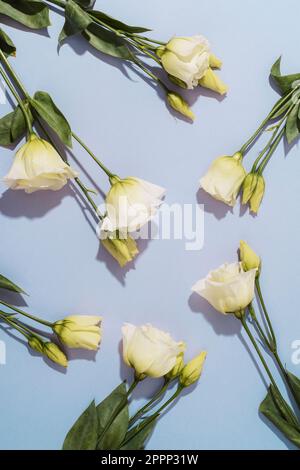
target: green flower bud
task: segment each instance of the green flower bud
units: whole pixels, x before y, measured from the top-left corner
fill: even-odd
[[[243,183],[243,187],[242,204],[247,204],[249,201],[256,187],[258,179],[258,174],[256,173],[249,173],[246,177]]]
[[[250,210],[256,214],[257,214],[263,198],[265,190],[265,183],[264,179],[262,175],[258,175],[258,178],[256,186],[254,191],[250,199]]]
[[[167,101],[168,103],[173,109],[181,114],[186,117],[194,121],[195,117],[194,113],[191,110],[189,106],[185,100],[178,94],[174,92],[168,92],[167,95]]]
[[[48,343],[44,343],[43,352],[50,360],[64,367],[68,367],[68,361],[66,356],[60,348],[55,344],[51,342],[46,342]]]
[[[183,387],[188,387],[195,383],[200,378],[203,368],[204,364],[207,354],[207,352],[203,351],[197,356],[184,366],[184,367],[180,375],[180,382]]]
[[[244,271],[249,271],[253,269],[257,269],[259,273],[259,271],[261,264],[261,260],[260,258],[245,241],[240,241],[240,260],[241,260]]]
[[[113,257],[117,261],[121,267],[123,267],[130,262],[136,257],[139,252],[136,242],[132,237],[128,236],[126,239],[112,238],[109,237],[101,239],[101,243],[105,248]]]
[[[34,350],[42,354],[44,353],[44,345],[43,341],[42,341],[35,336],[31,336],[28,341],[28,345]]]

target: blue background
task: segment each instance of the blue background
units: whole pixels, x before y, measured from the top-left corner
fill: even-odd
[[[209,351],[202,379],[192,393],[186,395],[160,422],[148,445],[148,449],[286,449],[290,445],[259,417],[257,409],[267,390],[236,320],[223,317],[191,293],[191,286],[211,269],[227,261],[235,261],[239,239],[246,239],[263,257],[263,288],[279,339],[280,353],[289,370],[300,375],[300,366],[293,365],[291,343],[300,338],[299,317],[299,204],[296,191],[299,184],[299,145],[288,150],[281,144],[266,172],[267,190],[259,216],[254,218],[238,206],[232,212],[198,192],[198,202],[205,204],[205,242],[202,251],[186,251],[184,241],[152,240],[137,259],[134,268],[123,271],[101,251],[93,229],[85,219],[73,190],[67,187],[58,193],[37,193],[30,195],[6,190],[2,182],[0,204],[1,242],[0,246],[1,272],[22,286],[31,296],[17,299],[20,305],[27,303],[29,310],[54,321],[69,314],[98,314],[104,316],[104,335],[101,349],[94,360],[93,355],[73,354],[67,373],[56,370],[37,355],[30,355],[25,345],[1,330],[0,337],[7,345],[7,366],[1,366],[0,445],[2,449],[60,449],[66,433],[76,418],[94,397],[99,401],[124,378],[130,377],[130,371],[122,365],[119,353],[122,323],[128,321],[138,324],[149,322],[188,342],[187,359],[204,349]],[[231,88],[224,100],[200,89],[187,95],[197,117],[196,123],[191,125],[169,113],[160,94],[124,65],[109,58],[103,61],[78,38],[72,40],[57,53],[57,38],[64,19],[52,12],[49,33],[27,32],[8,21],[5,29],[17,45],[18,52],[13,64],[31,93],[40,90],[48,91],[67,116],[72,126],[110,167],[122,175],[136,175],[166,187],[168,203],[197,203],[198,180],[214,157],[236,151],[255,129],[274,103],[278,96],[268,83],[269,69],[279,55],[283,53],[283,68],[286,73],[298,72],[300,67],[298,41],[300,5],[298,0],[276,1],[272,0],[208,0],[170,1],[106,0],[95,3],[99,8],[130,23],[153,27],[153,37],[166,40],[173,35],[191,35],[200,33],[208,37],[216,54],[225,61],[221,77]],[[109,188],[106,178],[78,147],[74,145],[74,152],[91,177],[105,192]],[[135,408],[158,387],[157,381],[147,380],[136,392]],[[0,174],[5,176],[12,162],[13,151],[1,149]],[[261,142],[244,161],[248,169],[261,146]],[[10,111],[11,104],[1,105],[1,116]],[[83,180],[91,185],[87,175],[79,168]]]

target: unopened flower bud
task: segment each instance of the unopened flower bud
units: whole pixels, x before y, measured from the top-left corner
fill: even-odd
[[[168,104],[176,111],[193,121],[195,119],[195,115],[194,114],[191,110],[188,104],[178,93],[172,92],[168,92],[167,97]]]
[[[257,214],[263,198],[265,190],[265,183],[264,179],[262,175],[258,175],[258,178],[256,186],[254,191],[250,199],[250,209],[253,213]]]
[[[240,257],[244,271],[249,271],[253,269],[257,269],[259,274],[259,270],[261,265],[261,260],[260,258],[245,241],[240,241]]]
[[[246,177],[243,183],[243,185],[242,204],[247,204],[252,196],[257,184],[258,178],[258,173],[254,173],[250,172]]]
[[[38,338],[35,336],[31,336],[28,341],[28,345],[34,350],[42,354],[44,353],[44,345],[43,341],[42,341]]]
[[[188,387],[195,383],[200,378],[203,368],[204,364],[207,354],[207,352],[203,351],[197,356],[185,365],[180,375],[180,382],[182,386],[187,387]]]
[[[44,343],[43,352],[50,360],[64,367],[67,367],[68,363],[67,357],[66,356],[60,348],[55,344],[51,342],[46,342],[48,343]]]

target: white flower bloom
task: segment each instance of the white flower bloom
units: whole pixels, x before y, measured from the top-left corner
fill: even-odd
[[[246,176],[246,172],[242,164],[242,156],[239,152],[232,156],[226,156],[220,157],[213,161],[207,173],[201,178],[200,183],[201,187],[214,198],[227,204],[233,207],[235,203],[242,184]]]
[[[66,184],[68,179],[78,176],[62,159],[58,153],[49,142],[39,138],[34,133],[29,139],[19,150],[16,155],[12,166],[9,172],[3,180],[11,189],[21,189],[28,193],[40,190],[60,190]]]
[[[257,269],[252,269],[246,272],[243,272],[242,263],[233,263],[231,264],[224,264],[216,270],[210,272],[206,278],[199,281],[193,286],[192,290],[208,301],[215,309],[224,314],[239,312],[247,307],[252,301],[254,297],[255,280]]]
[[[55,323],[53,327],[53,330],[64,344],[71,348],[81,348],[91,350],[98,350],[102,335],[101,326],[102,317],[97,316],[79,315],[75,315],[73,316],[69,316]]]
[[[162,65],[169,75],[176,78],[184,83],[188,89],[192,89],[198,85],[198,81],[202,78],[209,67],[210,59],[210,45],[206,38],[200,35],[196,35],[191,37],[175,37],[168,42],[165,48],[158,52],[161,58]]]
[[[125,324],[122,329],[123,337],[123,358],[125,363],[129,366],[135,369],[136,376],[142,378],[146,376],[157,378],[162,377],[172,370],[176,363],[178,354],[185,351],[185,344],[182,342],[175,342],[170,335],[148,324],[138,327],[131,324]]]
[[[125,179],[121,179],[115,176],[111,178],[112,186],[106,198],[106,215],[101,227],[102,231],[114,232],[118,230],[123,233],[136,231],[150,220],[156,213],[162,202],[162,198],[165,194],[165,189],[141,179],[134,177],[129,177]]]

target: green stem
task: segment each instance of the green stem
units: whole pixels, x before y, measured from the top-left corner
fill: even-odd
[[[22,100],[17,93],[11,83],[7,75],[4,70],[0,66],[0,73],[5,82],[12,94],[16,100],[22,111],[25,119],[29,134],[33,134],[33,130],[31,120]],[[0,48],[0,58],[3,53],[2,52]]]
[[[129,423],[130,427],[135,421],[147,411],[166,391],[168,388],[171,382],[171,380],[166,380],[164,384],[159,391],[155,394],[153,398],[144,405],[140,410],[136,412],[134,416],[130,419]]]
[[[29,326],[25,325],[16,318],[13,317],[13,318],[8,317],[11,322],[20,327],[25,331],[28,332],[31,337],[33,336],[43,342],[44,341],[43,338],[34,331]],[[5,317],[6,319],[8,314],[2,311],[0,314],[5,315]],[[48,338],[47,335],[44,334],[44,336]]]
[[[284,135],[285,131],[285,127],[283,127],[280,132],[279,134],[270,148],[269,151],[263,160],[260,164],[258,168],[258,174],[261,176],[266,166],[267,165],[278,146],[281,140]]]
[[[290,418],[293,423],[297,426],[299,426],[299,424],[296,418],[286,403],[283,397],[268,366],[250,330],[245,320],[244,316],[243,315],[240,319],[243,326],[248,336],[256,351],[271,382],[278,395],[281,398],[283,406],[284,406],[287,414]]]
[[[32,320],[33,320],[46,326],[52,328],[53,323],[48,322],[30,314],[12,305],[2,300],[0,300],[0,304],[5,306],[14,311],[22,315],[27,317]]]
[[[295,89],[292,90],[292,91],[288,93],[283,102],[281,97],[277,102],[271,111],[268,115],[263,121],[259,127],[255,132],[249,139],[242,147],[240,151],[243,155],[248,149],[248,148],[257,138],[260,135],[267,124],[283,105],[287,102],[290,97],[295,91]]]
[[[27,334],[22,328],[17,325],[11,320],[4,315],[3,312],[0,311],[0,319],[1,319],[14,328],[24,336],[25,336],[28,341],[30,339],[30,335]]]
[[[133,33],[128,33],[126,34],[135,38],[140,39],[144,41],[150,42],[158,45],[165,46],[166,44],[166,43],[161,41],[155,40],[152,39],[144,36]]]
[[[161,86],[167,94],[169,92],[168,88],[166,86],[159,77],[158,77],[145,66],[139,59],[135,58],[133,62],[145,73],[149,76]]]
[[[255,280],[255,284],[258,296],[262,307],[263,313],[269,329],[272,339],[272,345],[274,348],[274,353],[277,349],[277,344],[276,337],[270,318],[264,301],[261,289],[259,277],[258,275]]]
[[[269,349],[271,349],[271,343],[272,339],[268,330],[268,335],[269,337],[266,336],[258,320],[254,309],[252,304],[251,303],[248,307],[249,312],[260,335],[262,340],[263,340]]]
[[[109,178],[113,176],[115,176],[114,175],[95,155],[89,148],[82,140],[81,138],[72,131],[72,135],[73,137],[81,146],[93,159],[99,166],[107,175]]]
[[[146,419],[145,420],[137,429],[129,438],[122,443],[120,447],[124,446],[132,439],[143,429],[160,416],[161,412],[173,402],[180,394],[184,388],[182,385],[179,385],[175,393],[152,415]]]

